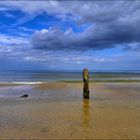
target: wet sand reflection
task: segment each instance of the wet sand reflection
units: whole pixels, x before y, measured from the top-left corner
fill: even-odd
[[[90,129],[90,101],[88,99],[84,99],[83,102],[83,109],[82,107],[83,113],[83,129],[85,134],[87,135],[89,133]]]

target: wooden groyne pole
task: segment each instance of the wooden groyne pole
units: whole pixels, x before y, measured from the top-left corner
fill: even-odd
[[[83,98],[85,99],[89,99],[89,74],[88,69],[85,68],[83,71],[83,83],[84,81],[83,90]]]

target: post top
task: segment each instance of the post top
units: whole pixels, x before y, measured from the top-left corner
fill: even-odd
[[[88,69],[86,68],[84,68],[83,71],[83,73],[88,73]]]

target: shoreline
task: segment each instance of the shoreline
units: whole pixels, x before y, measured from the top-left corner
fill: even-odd
[[[19,81],[15,82],[0,82],[0,87],[3,86],[5,86],[14,85],[12,86],[17,85],[39,85],[43,84],[56,83],[72,83],[70,84],[75,83],[83,83],[83,81],[81,80],[61,80],[57,81],[34,81],[36,82],[32,81],[28,81],[30,82],[25,81],[21,82],[22,81],[17,82]],[[140,80],[90,80],[89,83],[100,84],[100,83],[103,84],[110,84],[112,83],[117,84],[121,83],[124,84],[122,83],[126,84],[133,83],[140,84]]]

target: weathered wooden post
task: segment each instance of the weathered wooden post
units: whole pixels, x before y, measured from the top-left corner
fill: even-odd
[[[89,74],[88,69],[84,69],[83,72],[83,83],[84,81],[83,90],[83,98],[85,99],[89,99]]]

